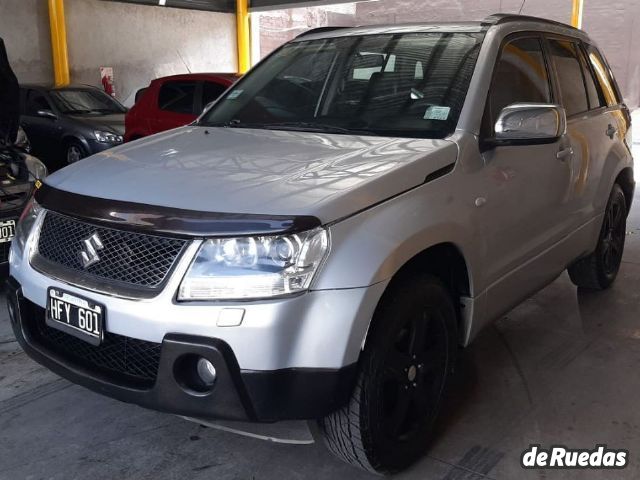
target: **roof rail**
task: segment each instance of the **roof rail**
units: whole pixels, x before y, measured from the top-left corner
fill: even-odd
[[[563,23],[543,18],[531,16],[505,13],[496,13],[498,14],[493,14],[487,17],[482,21],[483,25],[490,26],[519,21],[526,21],[537,22],[555,26],[562,27],[574,30],[579,30],[572,26],[564,23]]]
[[[320,33],[330,31],[348,28],[350,28],[351,27],[341,26],[324,26],[322,27],[318,27],[305,31],[295,37],[296,38],[298,38],[312,34]]]

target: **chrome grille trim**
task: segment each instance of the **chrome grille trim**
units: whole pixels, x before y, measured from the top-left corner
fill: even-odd
[[[150,298],[159,294],[190,241],[186,239],[167,237],[116,229],[78,219],[52,211],[46,210],[41,224],[30,264],[38,271],[70,284],[113,295],[137,298]],[[82,266],[80,255],[85,239],[97,233],[105,246],[99,251],[100,259],[86,268]]]

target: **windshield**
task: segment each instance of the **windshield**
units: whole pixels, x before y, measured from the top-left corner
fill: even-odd
[[[88,89],[66,89],[62,90],[55,90],[51,92],[51,96],[57,107],[62,113],[67,114],[96,113],[104,114],[115,113],[125,113],[126,109],[114,99],[105,93],[98,90]]]
[[[313,131],[425,138],[444,138],[455,129],[483,37],[481,33],[405,33],[401,34],[367,35],[294,42],[287,44],[259,65],[223,97],[200,121],[199,125]]]

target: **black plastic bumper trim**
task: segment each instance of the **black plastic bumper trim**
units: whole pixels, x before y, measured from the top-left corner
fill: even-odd
[[[197,211],[93,197],[60,190],[43,183],[35,195],[36,201],[45,208],[85,221],[104,225],[113,228],[183,237],[232,236],[279,234],[302,232],[321,226],[320,220],[312,216],[291,216]]]
[[[333,370],[315,369],[286,369],[271,371],[253,371],[241,370],[230,346],[221,339],[181,334],[168,334],[163,338],[159,367],[155,383],[150,388],[136,387],[67,360],[39,345],[37,339],[31,332],[30,322],[34,322],[33,304],[23,297],[20,284],[11,276],[7,282],[7,300],[10,304],[11,322],[16,338],[23,349],[32,359],[72,382],[104,395],[129,403],[164,412],[197,418],[265,422],[284,420],[303,420],[320,418],[341,407],[348,402],[356,379],[356,364]],[[188,354],[205,357],[213,363],[217,372],[217,379],[212,391],[205,393],[191,392],[181,386],[174,378],[174,365],[179,358]]]

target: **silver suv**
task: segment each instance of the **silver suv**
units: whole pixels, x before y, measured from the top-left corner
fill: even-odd
[[[225,93],[196,123],[95,155],[48,177],[23,215],[12,247],[9,307],[16,336],[29,356],[71,381],[117,399],[193,418],[265,422],[318,419],[330,450],[345,461],[374,472],[395,472],[421,456],[436,418],[459,345],[467,345],[484,326],[555,279],[566,269],[577,286],[603,290],[615,280],[623,252],[626,220],[634,190],[629,115],[604,57],[585,33],[565,25],[528,17],[497,15],[480,22],[323,29],[309,32],[282,46]]]

